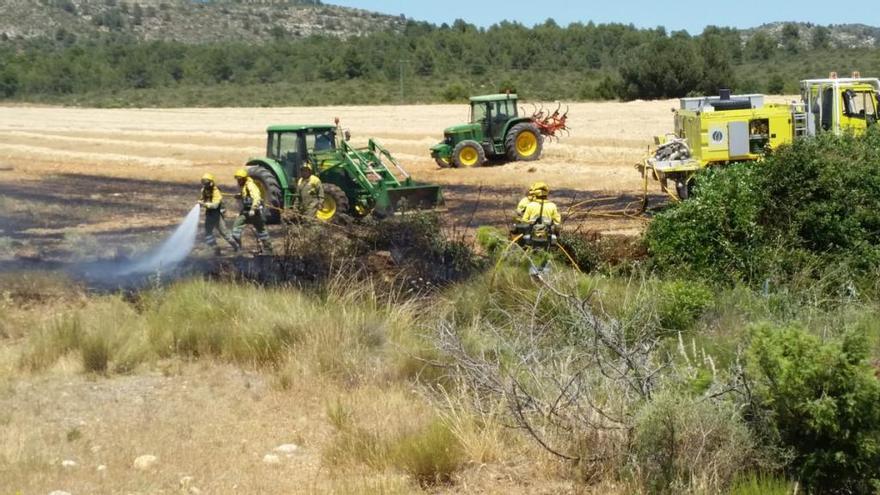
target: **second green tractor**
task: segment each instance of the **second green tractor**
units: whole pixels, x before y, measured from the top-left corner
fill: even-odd
[[[533,161],[540,159],[543,149],[545,136],[553,137],[556,132],[566,129],[565,122],[567,115],[556,112],[546,115],[542,111],[538,111],[532,116],[524,116],[519,113],[517,95],[508,93],[470,97],[470,122],[445,129],[444,140],[430,149],[431,155],[439,167],[469,168],[483,165],[487,160],[500,158],[510,161]]]

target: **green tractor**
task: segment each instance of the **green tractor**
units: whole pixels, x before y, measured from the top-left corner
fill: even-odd
[[[259,187],[267,205],[266,214],[268,223],[280,223],[282,209],[292,207],[300,167],[309,162],[324,185],[325,200],[317,215],[320,220],[331,221],[344,214],[353,217],[361,217],[371,214],[381,217],[412,210],[434,209],[443,203],[442,193],[439,185],[415,182],[387,150],[371,139],[365,148],[355,148],[348,143],[348,134],[334,125],[275,125],[268,128],[267,151],[265,157],[249,159],[247,163],[249,174]],[[403,178],[398,179],[392,168]]]
[[[509,93],[470,97],[470,123],[447,128],[444,132],[444,140],[430,149],[432,157],[439,166],[444,168],[452,166],[458,168],[479,166],[486,162],[487,158],[504,157],[511,161],[531,161],[538,160],[542,154],[545,136],[554,137],[555,133],[566,129],[567,114],[560,114],[559,109],[551,114],[545,114],[542,109],[530,117],[519,116],[517,95]]]

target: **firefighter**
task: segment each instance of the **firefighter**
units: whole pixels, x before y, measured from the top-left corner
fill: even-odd
[[[534,191],[530,188],[527,193],[519,202],[516,208],[514,217],[515,221],[519,221],[523,215],[529,203],[534,202]]]
[[[294,200],[297,210],[303,218],[312,219],[316,218],[319,210],[322,206],[324,202],[324,189],[321,181],[313,172],[312,166],[307,163],[300,168],[300,176],[297,182],[296,193]]]
[[[555,203],[548,201],[549,189],[548,184],[536,181],[531,190],[535,198],[527,206],[516,228],[517,233],[521,234],[521,240],[523,244],[539,247],[548,247],[556,244],[559,227],[562,222],[561,216]]]
[[[242,192],[235,196],[241,200],[241,212],[233,224],[232,237],[241,247],[241,236],[246,225],[252,225],[256,232],[260,249],[259,254],[273,254],[271,242],[265,223],[263,212],[263,200],[260,190],[245,169],[240,169],[233,174]]]
[[[561,225],[562,221],[561,216],[555,203],[548,201],[549,191],[549,186],[543,182],[536,182],[532,187],[531,191],[534,198],[526,207],[521,218],[521,222],[532,224],[540,220],[543,223],[557,226]]]
[[[214,249],[215,255],[220,255],[221,251],[214,233],[215,228],[224,240],[229,243],[237,253],[240,249],[240,244],[230,234],[227,228],[224,217],[226,209],[222,199],[222,193],[216,185],[214,175],[207,173],[202,176],[201,181],[202,187],[199,205],[205,209],[205,243]]]

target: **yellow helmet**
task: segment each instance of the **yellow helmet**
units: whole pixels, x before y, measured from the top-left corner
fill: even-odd
[[[243,179],[248,177],[248,174],[246,169],[242,168],[240,169],[239,169],[235,172],[234,177],[237,179]]]
[[[307,170],[311,172],[313,172],[313,168],[311,164],[310,163],[306,163],[301,166],[301,170]]]
[[[549,194],[550,190],[548,185],[542,181],[538,181],[531,186],[530,193],[537,197],[542,197],[546,198]]]
[[[216,183],[214,175],[209,173],[206,173],[202,176],[201,181],[203,184],[208,183]]]

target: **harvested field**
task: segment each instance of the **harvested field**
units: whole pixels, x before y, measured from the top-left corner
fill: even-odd
[[[546,145],[544,158],[536,163],[513,163],[468,170],[438,169],[426,150],[441,138],[443,128],[467,120],[466,105],[290,108],[106,110],[23,106],[0,107],[0,190],[4,207],[0,217],[0,237],[15,240],[18,255],[48,257],[64,254],[59,246],[64,239],[95,236],[95,245],[111,249],[119,238],[130,242],[166,229],[187,211],[197,194],[199,176],[209,170],[217,175],[225,191],[233,191],[232,172],[251,156],[262,155],[266,126],[277,123],[330,122],[337,116],[352,133],[355,145],[373,136],[391,150],[418,180],[437,182],[445,186],[449,225],[503,224],[511,207],[530,183],[540,179],[550,183],[563,210],[572,203],[600,197],[608,208],[621,208],[638,196],[642,181],[632,166],[643,155],[653,135],[669,130],[672,101],[615,103],[581,103],[570,106],[571,135]],[[629,235],[640,232],[641,222],[630,219],[599,218],[588,222],[586,229]]]

